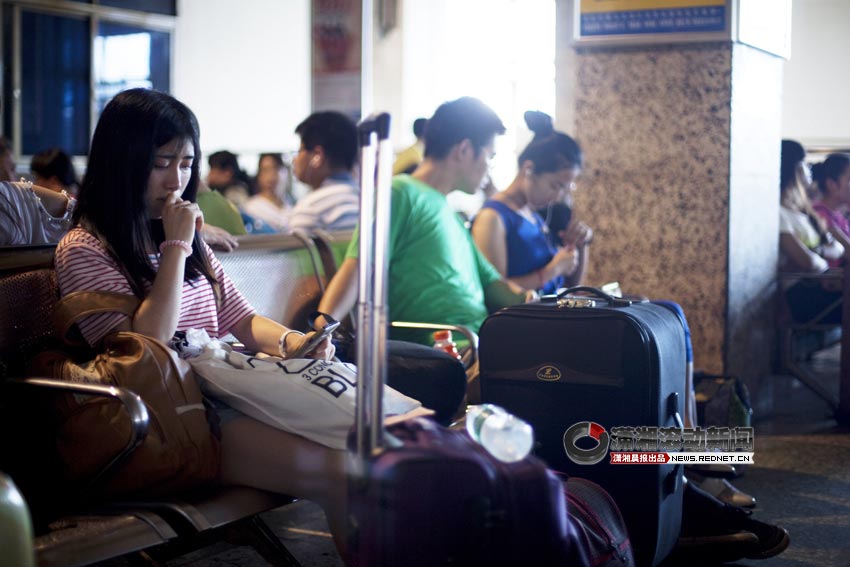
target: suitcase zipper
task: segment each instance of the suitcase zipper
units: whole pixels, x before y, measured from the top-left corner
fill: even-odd
[[[618,545],[616,540],[611,533],[599,519],[586,502],[580,499],[577,495],[573,494],[568,491],[568,500],[575,505],[580,511],[583,518],[591,524],[597,534],[603,534],[607,540],[607,544],[609,551],[609,555],[601,557],[602,561],[597,561],[593,564],[600,564],[605,562],[612,555],[616,557],[622,563],[626,563],[626,555],[622,552],[621,547],[628,545],[628,538]]]

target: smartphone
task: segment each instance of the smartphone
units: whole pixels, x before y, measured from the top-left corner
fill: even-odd
[[[332,320],[319,330],[316,331],[315,335],[300,348],[296,352],[291,355],[291,358],[302,358],[314,349],[327,337],[332,334],[335,329],[339,327],[340,321]]]

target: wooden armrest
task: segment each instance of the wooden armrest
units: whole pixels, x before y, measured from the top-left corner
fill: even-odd
[[[459,332],[466,338],[469,343],[470,349],[470,355],[465,364],[465,368],[469,368],[477,362],[478,358],[478,346],[479,342],[477,334],[469,328],[462,325],[458,325],[434,323],[428,323],[408,322],[394,321],[390,323],[391,327],[398,328],[420,329],[439,330],[449,330]]]
[[[120,453],[116,456],[99,471],[89,483],[89,487],[93,487],[102,478],[116,465],[132,453],[142,442],[147,434],[149,426],[149,416],[145,405],[137,394],[129,390],[112,386],[93,384],[78,383],[46,378],[26,378],[24,379],[11,379],[6,382],[6,386],[12,386],[43,389],[60,392],[111,398],[120,402],[129,415],[131,422],[130,435],[127,443]]]

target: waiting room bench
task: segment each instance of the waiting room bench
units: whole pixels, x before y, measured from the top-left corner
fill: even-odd
[[[323,276],[319,255],[311,237],[305,233],[271,234],[238,236],[239,247],[231,252],[216,251],[216,256],[223,266],[225,272],[258,313],[294,329],[303,330],[307,327],[307,317],[317,307],[325,288],[326,280]]]
[[[818,284],[824,283],[842,291],[841,297],[809,321],[801,323],[793,321],[783,297],[778,311],[780,335],[780,370],[789,373],[829,405],[840,423],[850,426],[850,329],[850,278],[845,277],[844,270],[831,270],[822,274],[780,274],[779,282],[789,279],[792,281],[809,280]],[[839,392],[837,398],[827,389],[799,362],[813,352],[830,346],[840,341],[841,357],[839,376]],[[821,318],[837,306],[842,310],[842,323],[823,323]]]
[[[72,383],[42,379],[24,379],[26,361],[40,351],[60,345],[53,332],[52,313],[59,296],[52,264],[53,246],[0,248],[0,402],[0,471],[10,474],[30,507],[37,533],[33,545],[38,565],[61,566],[83,565],[146,549],[150,557],[173,557],[225,537],[251,544],[273,565],[298,565],[297,561],[257,515],[290,502],[292,498],[245,487],[226,487],[178,495],[172,499],[115,502],[93,501],[60,485],[54,472],[59,465],[52,448],[49,394],[76,388]],[[272,280],[285,275],[298,282],[317,282],[317,266],[309,244],[296,237],[286,240],[285,252],[263,259],[260,278],[237,277],[249,296],[263,296],[250,286],[270,283],[278,292],[289,286]],[[252,246],[250,241],[226,262],[226,269],[251,273]],[[290,297],[278,295],[281,318],[291,311],[288,305]],[[116,395],[117,388],[83,385],[100,391],[98,395]],[[311,296],[317,303],[320,293]]]

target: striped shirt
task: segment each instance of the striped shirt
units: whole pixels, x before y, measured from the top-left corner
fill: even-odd
[[[61,294],[66,295],[76,291],[107,291],[133,295],[131,287],[121,268],[97,238],[83,228],[74,228],[60,242],[55,251],[55,266]],[[255,312],[224,272],[221,265],[206,243],[204,247],[220,287],[221,301],[218,309],[212,285],[202,276],[190,283],[184,281],[177,331],[185,331],[192,328],[205,329],[212,338],[225,336],[235,324]],[[87,343],[94,345],[117,326],[127,319],[125,315],[117,313],[104,313],[83,318],[77,323]],[[159,267],[159,254],[150,256],[155,270]],[[148,293],[152,284],[148,283],[145,288]]]
[[[310,230],[315,229],[321,229],[329,231],[353,229],[357,223],[359,214],[359,191],[350,175],[343,178],[329,178],[322,186],[300,198],[289,214],[289,228]]]

